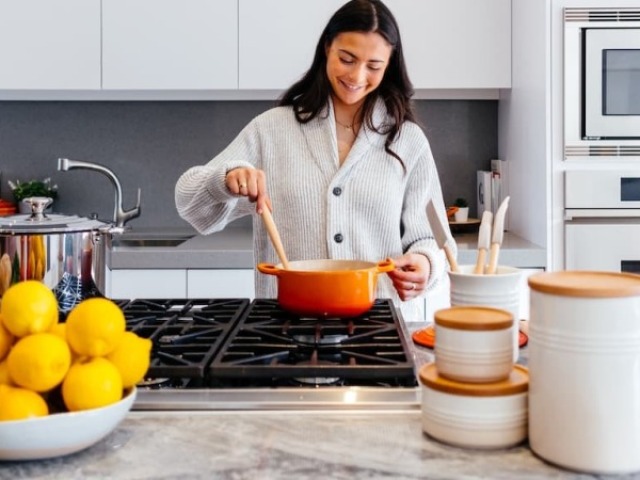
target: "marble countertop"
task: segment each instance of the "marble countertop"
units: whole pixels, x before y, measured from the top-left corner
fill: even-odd
[[[553,466],[536,456],[525,443],[508,449],[490,450],[463,449],[440,443],[422,432],[420,409],[413,410],[257,411],[131,411],[120,425],[107,437],[90,448],[71,455],[52,459],[1,463],[0,479],[30,478],[45,479],[103,479],[134,480],[155,479],[224,479],[243,480],[266,479],[336,479],[340,480],[379,479],[525,479],[529,480],[607,478],[576,473]],[[433,350],[414,345],[417,366],[433,359]],[[518,363],[527,364],[527,347],[521,349]],[[410,324],[405,334],[418,328],[417,324]]]
[[[220,232],[204,236],[195,234],[191,229],[150,229],[131,230],[126,236],[156,236],[177,237],[185,235],[192,235],[192,237],[175,247],[114,247],[107,255],[107,266],[112,269],[152,269],[156,268],[175,269],[237,269],[254,268],[252,232],[250,228],[228,228]],[[546,264],[546,253],[545,249],[506,231],[500,255],[500,264],[524,268],[544,268]],[[477,232],[454,235],[458,248],[458,264],[475,264],[477,248]]]
[[[46,479],[119,479],[228,479],[239,480],[270,479],[342,479],[346,480],[369,479],[518,479],[547,479],[596,478],[559,469],[549,465],[534,455],[526,445],[503,450],[485,451],[461,449],[442,444],[425,436],[421,430],[420,413],[369,412],[363,413],[237,412],[131,412],[115,431],[102,441],[86,450],[64,457],[48,460],[5,463],[0,467],[0,479],[31,478]]]

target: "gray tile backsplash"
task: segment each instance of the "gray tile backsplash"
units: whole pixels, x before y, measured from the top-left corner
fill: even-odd
[[[129,224],[134,227],[178,227],[187,225],[176,213],[174,203],[174,185],[180,174],[190,166],[207,162],[229,143],[251,118],[274,105],[268,101],[168,102],[17,102],[0,102],[0,197],[11,200],[7,180],[49,177],[59,186],[59,197],[55,207],[56,212],[86,216],[96,212],[101,219],[111,219],[113,215],[114,190],[107,177],[87,170],[57,171],[57,159],[61,157],[103,164],[114,171],[122,181],[126,209],[134,205],[138,187],[142,188],[142,215]],[[491,158],[497,158],[498,145],[497,130],[498,101],[422,100],[416,102],[419,118],[432,146],[447,203],[460,196],[470,199],[471,213],[475,215],[476,170],[489,168]]]

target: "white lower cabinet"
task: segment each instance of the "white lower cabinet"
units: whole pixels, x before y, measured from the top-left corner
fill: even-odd
[[[187,298],[187,271],[183,269],[124,269],[110,271],[110,287],[106,294],[109,298],[118,299],[134,299]]]
[[[109,271],[107,277],[107,286],[106,296],[115,299],[158,299],[165,298],[169,299],[200,298],[255,298],[254,269],[121,269]]]
[[[215,270],[187,270],[187,298],[248,298],[253,299],[255,295],[254,269],[217,269]]]

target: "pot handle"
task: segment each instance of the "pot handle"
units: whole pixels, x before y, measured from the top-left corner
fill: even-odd
[[[389,258],[388,258],[383,261],[379,262],[376,265],[378,273],[385,273],[391,271],[395,268],[395,265],[393,261]]]
[[[281,272],[281,269],[277,268],[274,264],[266,263],[260,263],[257,265],[257,269],[262,273],[272,275],[279,276]]]

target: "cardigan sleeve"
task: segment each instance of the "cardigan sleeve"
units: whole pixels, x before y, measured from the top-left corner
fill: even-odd
[[[424,138],[424,148],[421,149],[409,175],[405,197],[405,205],[402,217],[403,228],[402,239],[404,253],[417,253],[425,255],[430,262],[431,271],[424,291],[429,291],[436,287],[445,277],[449,266],[444,253],[438,246],[427,218],[426,207],[429,201],[433,201],[435,207],[440,214],[442,222],[447,225],[446,213],[441,186],[438,173],[428,141]],[[457,246],[451,234],[448,232],[448,245],[452,249],[454,256],[457,256]]]
[[[207,234],[222,230],[228,223],[236,219],[253,213],[256,207],[244,197],[239,197],[228,191],[225,182],[226,176],[229,171],[239,167],[257,168],[260,163],[259,134],[255,118],[240,133],[229,146],[206,164],[192,167],[182,174],[178,180],[175,189],[175,200],[177,211],[182,218],[187,221],[201,234]]]

